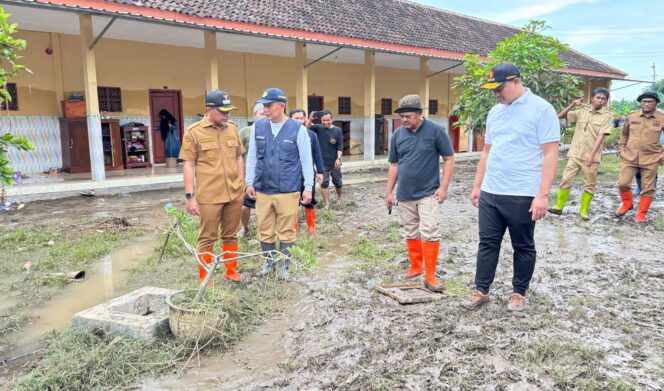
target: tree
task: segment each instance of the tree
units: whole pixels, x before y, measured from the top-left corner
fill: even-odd
[[[621,117],[625,117],[631,112],[639,109],[640,105],[635,99],[631,100],[627,100],[623,98],[624,99],[618,100],[612,100],[610,107],[611,111]]]
[[[535,94],[547,100],[559,111],[573,100],[583,95],[579,88],[581,81],[578,77],[559,71],[567,65],[560,57],[560,53],[569,50],[567,45],[552,37],[542,34],[549,28],[544,21],[533,20],[524,27],[523,31],[505,39],[497,44],[495,49],[488,54],[486,62],[481,61],[479,54],[466,54],[463,59],[466,73],[454,79],[452,87],[462,92],[457,101],[459,109],[459,124],[465,124],[474,133],[480,133],[486,128],[486,118],[490,110],[496,103],[490,91],[480,87],[486,82],[490,68],[502,62],[509,62],[515,65],[521,72],[523,84]]]
[[[9,79],[27,68],[16,63],[21,59],[17,52],[25,49],[27,44],[25,40],[18,39],[13,37],[16,32],[17,25],[9,23],[8,19],[10,15],[0,8],[0,104],[10,102],[12,98],[7,90],[7,83]],[[8,150],[12,147],[22,150],[32,150],[33,147],[29,140],[25,137],[18,138],[10,133],[6,133],[0,137],[0,186],[5,185],[13,184],[13,170],[8,159]]]
[[[664,79],[663,79],[656,82],[654,88],[654,92],[655,90],[658,94],[660,98],[660,103],[656,106],[660,109],[664,109]],[[644,88],[644,92],[647,91],[652,91],[653,89],[651,86]]]

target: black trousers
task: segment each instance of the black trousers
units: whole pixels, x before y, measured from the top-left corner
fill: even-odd
[[[486,294],[494,280],[497,267],[502,240],[506,230],[509,230],[512,246],[514,251],[513,260],[513,266],[514,272],[512,282],[514,292],[524,295],[527,290],[534,271],[536,259],[536,252],[534,240],[535,223],[532,219],[529,210],[534,197],[520,196],[498,195],[485,192],[481,192],[479,203],[479,231],[480,241],[478,250],[475,283],[478,290]]]

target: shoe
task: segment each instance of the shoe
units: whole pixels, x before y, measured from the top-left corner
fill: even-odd
[[[266,276],[271,273],[275,271],[275,261],[271,252],[270,254],[264,255],[264,265],[262,269],[259,273],[259,276]],[[276,243],[267,243],[261,242],[261,252],[268,252],[276,250]]]
[[[240,282],[241,279],[239,274],[237,271],[237,260],[232,261],[225,262],[226,275],[225,275],[227,280],[236,282]],[[223,256],[224,260],[232,259],[237,257],[238,245],[237,243],[233,244],[222,245]]]
[[[620,196],[622,201],[622,205],[616,210],[616,216],[622,216],[626,214],[629,210],[633,209],[633,195],[631,191],[626,191],[624,192],[620,192]]]
[[[424,284],[425,288],[433,292],[443,292],[445,288],[442,283],[439,282],[435,274],[440,246],[440,242],[436,241],[434,242],[422,241],[422,250],[425,273],[425,279]]]
[[[418,239],[409,239],[405,242],[407,242],[408,253],[410,261],[410,266],[406,274],[406,278],[412,278],[423,274],[423,253],[422,240]]]
[[[480,307],[486,303],[490,301],[489,293],[485,294],[478,290],[473,290],[473,294],[467,302],[461,304],[464,308],[469,309],[476,309]]]
[[[316,232],[315,228],[316,218],[316,212],[315,208],[304,208],[305,215],[307,227],[307,231],[310,236],[314,236]]]
[[[565,206],[569,196],[569,189],[559,189],[557,196],[557,202],[555,206],[553,207],[548,209],[548,212],[553,214],[560,215],[562,214],[564,207]]]
[[[646,222],[647,218],[647,213],[651,204],[653,197],[641,196],[637,214],[635,221],[641,223]]]
[[[285,281],[291,281],[291,278],[288,269],[290,262],[291,253],[289,248],[293,246],[293,243],[280,243],[280,251],[284,256],[279,264],[277,275],[278,279]]]
[[[587,193],[588,192],[583,192],[581,196],[580,211],[579,213],[582,220],[589,220],[588,211],[591,202],[593,198],[593,194]]]
[[[515,292],[510,295],[508,303],[507,308],[510,311],[522,311],[525,309],[526,305],[526,300],[525,296]]]

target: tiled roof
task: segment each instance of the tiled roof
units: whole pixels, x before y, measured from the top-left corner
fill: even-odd
[[[106,3],[115,3],[175,12],[179,14],[309,32],[424,48],[429,48],[462,53],[488,54],[500,40],[519,32],[517,28],[402,0],[240,0],[226,1],[204,0],[106,0]],[[575,51],[561,53],[570,68],[620,75],[627,75],[622,71]]]

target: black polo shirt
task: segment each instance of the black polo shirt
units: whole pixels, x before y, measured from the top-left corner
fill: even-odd
[[[450,138],[441,126],[425,118],[419,128],[414,132],[401,126],[392,134],[388,162],[398,164],[397,192],[396,196],[398,201],[409,201],[418,200],[432,195],[440,185],[440,156],[452,156],[454,153]]]
[[[326,171],[333,169],[337,156],[337,152],[343,152],[343,135],[341,130],[339,127],[333,126],[329,129],[320,124],[313,124],[310,129],[315,132],[318,138],[318,141],[320,146],[322,161]]]

